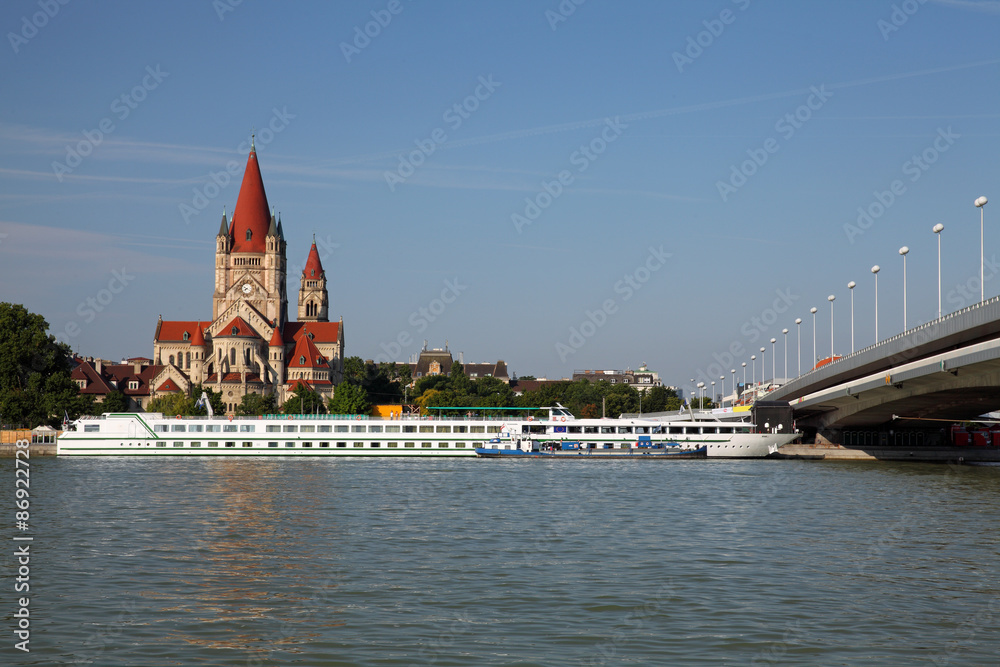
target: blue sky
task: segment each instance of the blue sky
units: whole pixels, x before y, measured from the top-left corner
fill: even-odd
[[[433,2],[420,0],[296,3],[228,0],[166,3],[11,0],[0,9],[0,300],[23,303],[82,354],[115,358],[151,354],[156,319],[210,319],[215,237],[223,209],[234,209],[252,126],[269,202],[280,212],[288,243],[290,312],[313,233],[330,282],[331,318],[344,317],[347,355],[403,361],[424,342],[464,352],[466,362],[504,359],[517,374],[564,378],[575,369],[636,367],[644,361],[669,383],[689,388],[689,378],[727,376],[763,344],[770,377],[770,337],[779,338],[777,374],[783,373],[781,330],[789,327],[789,375],[796,370],[795,317],[802,317],[803,368],[812,364],[812,306],[816,306],[818,352],[830,353],[830,294],[836,294],[834,352],[851,351],[849,281],[855,280],[855,348],[874,341],[874,264],[879,264],[879,335],[892,335],[903,327],[902,245],[907,245],[907,324],[912,326],[937,315],[936,223],[942,223],[944,312],[979,301],[979,195],[999,198],[986,207],[986,258],[1000,254],[998,140],[1000,2],[967,0],[806,2],[745,0],[705,2]],[[1000,294],[999,278],[985,281],[986,297]]]

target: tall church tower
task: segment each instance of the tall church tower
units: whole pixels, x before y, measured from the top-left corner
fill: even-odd
[[[301,278],[301,282],[298,299],[298,307],[297,320],[301,322],[328,322],[328,294],[325,273],[322,267],[314,238]]]
[[[280,223],[269,210],[255,149],[252,145],[232,220],[227,220],[224,212],[217,239],[215,287],[213,295],[213,321],[239,301],[246,301],[267,318],[281,326],[287,321],[287,296],[285,292],[286,263],[285,244]]]

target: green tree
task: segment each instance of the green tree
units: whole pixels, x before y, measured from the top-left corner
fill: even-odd
[[[318,393],[309,388],[300,381],[282,406],[282,412],[285,414],[303,414],[326,413],[326,407],[322,398]]]
[[[66,413],[71,419],[92,412],[93,398],[80,395],[78,386],[70,379],[70,363],[71,351],[67,345],[56,341],[55,337],[47,334],[48,324],[42,316],[30,312],[23,306],[4,302],[0,304],[0,415],[4,422],[14,425],[32,427],[42,424],[58,426]]]
[[[160,396],[153,399],[147,404],[146,411],[153,413],[161,413],[167,416],[176,415],[189,416],[195,414],[194,400],[182,393],[173,393]]]
[[[95,404],[95,408],[99,413],[110,412],[126,412],[130,410],[130,399],[121,391],[116,389],[109,392],[101,403]]]
[[[363,388],[343,381],[335,389],[333,398],[329,402],[330,412],[334,414],[346,414],[365,415],[370,413],[371,405],[367,394]]]
[[[242,397],[240,404],[236,407],[235,414],[243,416],[257,416],[271,414],[277,413],[275,398],[273,394],[264,394],[248,393]]]
[[[639,395],[637,390],[629,384],[615,384],[607,394],[605,398],[606,404],[605,414],[609,417],[616,418],[623,413],[637,413],[639,405]]]

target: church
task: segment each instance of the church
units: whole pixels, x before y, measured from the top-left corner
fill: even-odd
[[[273,394],[279,407],[300,382],[329,400],[342,377],[344,344],[343,321],[330,322],[327,280],[314,239],[300,277],[296,321],[289,321],[286,287],[286,245],[281,220],[270,211],[253,143],[231,221],[224,212],[216,239],[214,288],[211,319],[184,321],[158,320],[154,337],[153,364],[162,367],[152,381],[152,395],[189,390],[192,385],[202,384],[221,393],[228,413],[232,413],[247,393]]]

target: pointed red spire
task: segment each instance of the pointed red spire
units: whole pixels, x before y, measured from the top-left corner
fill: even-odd
[[[284,345],[283,340],[278,327],[276,326],[274,329],[272,336],[269,343],[269,347],[280,347]]]
[[[232,220],[231,232],[233,239],[232,252],[255,252],[264,253],[266,249],[265,239],[270,225],[270,213],[255,150],[251,149]],[[246,238],[250,232],[250,239]]]
[[[323,275],[323,270],[315,241],[314,241],[311,247],[303,273],[303,277],[310,279],[320,279]]]
[[[196,325],[194,333],[190,336],[190,345],[193,347],[200,347],[205,346],[206,343],[199,320]]]

